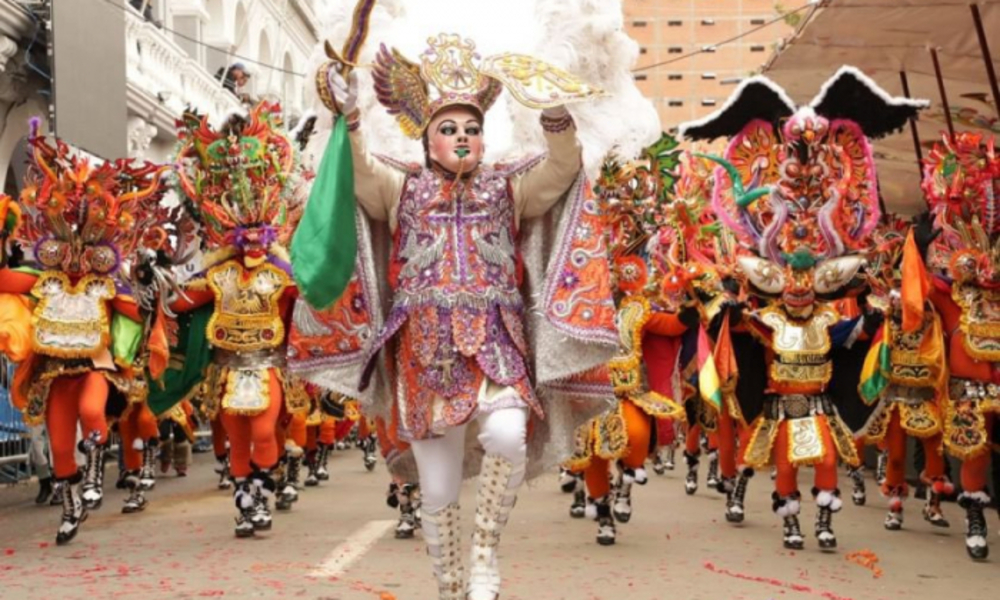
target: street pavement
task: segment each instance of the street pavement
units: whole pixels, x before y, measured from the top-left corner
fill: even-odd
[[[569,495],[559,492],[555,474],[538,479],[522,492],[502,541],[503,600],[810,600],[962,600],[994,597],[1000,584],[1000,542],[995,511],[988,515],[995,558],[975,564],[964,553],[962,514],[954,503],[944,505],[953,527],[939,530],[921,520],[919,500],[909,499],[904,531],[887,533],[881,526],[885,505],[869,479],[869,503],[863,508],[849,504],[849,482],[843,478],[845,506],[833,522],[841,546],[833,553],[821,553],[812,534],[814,504],[804,501],[802,520],[807,549],[792,553],[781,548],[780,521],[770,512],[770,482],[765,472],[751,480],[746,523],[738,527],[725,523],[723,496],[702,486],[694,496],[685,496],[681,469],[634,488],[633,522],[619,526],[618,544],[605,548],[595,544],[596,523],[568,518]],[[249,540],[235,540],[232,530],[234,509],[230,493],[216,490],[210,455],[198,455],[188,477],[164,476],[149,495],[150,505],[143,514],[120,514],[124,493],[109,486],[102,509],[92,513],[75,540],[64,548],[53,544],[60,508],[34,506],[34,484],[0,488],[0,599],[98,599],[303,598],[315,600],[435,600],[437,595],[421,539],[395,540],[392,533],[396,515],[384,502],[388,478],[381,464],[372,474],[364,470],[359,450],[336,452],[330,462],[331,481],[304,490],[291,513],[276,513],[273,530]],[[462,489],[466,532],[470,531],[474,498],[474,481]],[[872,569],[847,559],[852,552],[879,559]],[[809,490],[808,469],[800,474],[803,490]],[[110,484],[117,474],[108,468]]]

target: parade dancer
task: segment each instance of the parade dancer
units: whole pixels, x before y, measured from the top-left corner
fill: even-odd
[[[387,275],[393,296],[385,326],[366,346],[360,390],[366,397],[375,381],[374,398],[393,399],[400,438],[408,442],[419,469],[424,537],[433,561],[441,599],[494,600],[500,592],[497,546],[528,468],[528,455],[540,456],[548,430],[574,426],[565,410],[547,411],[535,385],[547,386],[556,362],[565,377],[594,369],[610,357],[613,315],[606,258],[599,236],[576,237],[585,231],[599,231],[600,216],[583,206],[589,191],[581,174],[581,152],[573,119],[561,105],[593,96],[595,90],[552,66],[526,56],[508,54],[484,59],[490,73],[481,72],[473,43],[456,35],[439,35],[417,65],[383,46],[374,66],[375,93],[410,138],[424,140],[425,165],[375,159],[367,151],[357,106],[356,72],[347,76],[342,59],[325,64],[317,78],[325,104],[341,114],[335,127],[348,128],[357,202],[368,217],[393,231]],[[544,110],[541,124],[550,151],[546,158],[492,166],[482,163],[484,116],[504,86],[526,105]],[[575,263],[557,247],[549,271],[534,259],[536,249],[517,244],[531,226],[543,237],[550,225],[537,220],[563,201],[567,207],[559,224],[563,248],[582,243],[593,249],[574,253]],[[466,582],[462,560],[458,495],[466,456],[470,472],[481,471],[469,577]],[[528,277],[542,295],[543,322],[526,328],[522,283]],[[534,365],[534,383],[527,374],[538,343],[545,343],[551,326],[559,328],[560,349]],[[476,428],[483,454],[465,453],[467,428]],[[529,86],[542,83],[542,74],[558,72],[560,77],[545,79],[543,99]],[[376,298],[361,298],[368,311],[379,308]],[[554,392],[544,400],[557,403],[566,397]],[[392,384],[383,388],[382,374],[389,372]],[[586,274],[586,289],[572,284]],[[358,257],[370,252],[362,243]],[[558,302],[558,310],[543,307]],[[388,412],[375,406],[375,415]]]
[[[786,548],[799,549],[805,545],[797,517],[801,506],[796,473],[803,464],[815,468],[816,534],[821,549],[832,549],[838,544],[832,528],[832,515],[842,507],[837,481],[837,457],[850,465],[859,464],[853,438],[827,391],[833,372],[830,352],[834,346],[849,345],[856,336],[873,333],[881,323],[878,314],[869,313],[857,320],[843,319],[834,308],[816,299],[833,299],[861,287],[862,252],[880,216],[873,156],[868,139],[881,137],[904,125],[927,102],[891,97],[856,69],[845,67],[829,80],[809,106],[797,108],[780,87],[762,76],[745,81],[721,110],[698,122],[682,125],[682,136],[693,140],[731,137],[722,169],[717,169],[713,207],[724,225],[757,254],[738,258],[740,269],[754,293],[771,301],[765,308],[747,311],[743,319],[767,349],[767,394],[762,415],[756,421],[743,455],[745,463],[756,468],[777,464],[773,509],[783,520],[783,541]]]
[[[904,244],[898,237],[895,244],[898,249],[886,248],[888,256],[883,268],[875,272],[872,283],[873,290],[879,289],[882,293],[869,296],[870,302],[878,300],[886,317],[880,340],[871,347],[859,389],[865,402],[876,406],[863,432],[865,442],[884,444],[888,454],[886,478],[881,491],[889,500],[889,510],[883,525],[888,530],[900,530],[903,523],[903,500],[909,495],[905,477],[907,437],[912,436],[924,446],[926,461],[919,478],[930,488],[923,512],[925,520],[936,526],[949,527],[941,508],[941,496],[955,491],[946,476],[942,445],[947,371],[947,360],[941,321],[929,301],[930,280],[911,231]],[[898,276],[893,274],[897,258],[902,258]]]
[[[32,158],[17,212],[23,217],[15,236],[41,270],[38,274],[8,269],[0,270],[0,292],[30,294],[38,300],[31,310],[25,310],[20,339],[30,339],[30,352],[21,359],[12,387],[12,398],[29,424],[46,423],[49,433],[56,480],[63,483],[63,513],[56,540],[61,546],[74,538],[89,509],[99,508],[103,499],[104,455],[109,434],[105,411],[112,393],[119,402],[141,401],[146,390],[144,378],[130,369],[141,341],[140,314],[134,301],[117,290],[128,286],[119,269],[123,261],[132,261],[141,236],[157,227],[160,214],[156,205],[162,168],[149,164],[134,164],[124,160],[97,165],[77,155],[59,139],[53,145],[38,134],[38,123],[33,121],[30,141]],[[82,426],[86,467],[81,474],[75,458],[78,424]]]
[[[1000,190],[1000,163],[992,138],[984,139],[981,134],[961,133],[937,143],[926,162],[923,188],[934,217],[933,226],[942,233],[932,232],[932,225],[926,218],[915,225],[916,242],[923,247],[929,247],[927,263],[938,276],[934,278],[930,298],[941,317],[948,344],[948,399],[944,425],[944,446],[950,454],[962,460],[960,506],[966,510],[966,549],[971,559],[982,560],[988,557],[987,530],[984,511],[991,500],[986,490],[996,414],[1000,411],[1000,369],[1000,319],[996,318],[1000,295],[997,290],[1000,270],[995,249],[1000,233],[1000,227],[995,218],[996,198]]]
[[[230,465],[237,511],[235,535],[244,538],[271,529],[270,500],[277,490],[273,472],[280,458],[275,429],[283,409],[292,415],[309,409],[308,397],[298,392],[285,370],[286,330],[296,292],[285,247],[301,213],[296,181],[297,171],[293,146],[281,128],[280,107],[262,101],[245,117],[233,115],[218,129],[211,128],[207,119],[188,116],[179,125],[180,149],[176,160],[180,190],[190,203],[194,218],[199,222],[208,254],[204,257],[204,277],[186,282],[185,297],[174,304],[176,310],[185,310],[212,302],[214,309],[204,332],[212,349],[212,358],[205,375],[204,411],[210,419],[220,418],[230,444]]]

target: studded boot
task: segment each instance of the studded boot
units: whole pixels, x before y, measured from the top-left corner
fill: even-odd
[[[578,475],[563,467],[559,467],[559,483],[561,491],[568,494],[574,492],[577,488],[577,476]]]
[[[598,544],[604,546],[610,546],[615,544],[616,540],[616,528],[614,519],[612,515],[610,496],[608,495],[593,500],[593,506],[595,507],[598,526],[598,532],[596,538]]]
[[[214,467],[215,473],[219,475],[219,478],[217,486],[219,490],[229,489],[232,485],[229,469],[229,458],[228,453],[216,457],[216,463]]]
[[[958,502],[960,506],[966,510],[966,530],[965,539],[968,555],[975,560],[985,560],[989,554],[989,549],[987,543],[987,527],[984,513],[984,509],[990,502],[989,496],[984,492],[963,492],[959,497]]]
[[[155,470],[155,463],[157,454],[158,442],[156,438],[143,441],[142,456],[142,466],[138,473],[139,483],[143,491],[149,491],[154,489],[156,483]]]
[[[122,509],[122,514],[130,514],[143,511],[147,505],[147,501],[144,495],[144,490],[141,484],[141,478],[140,471],[127,471],[125,478],[125,484],[129,494],[125,500]]]
[[[363,452],[363,463],[366,470],[370,472],[374,470],[377,464],[377,458],[376,454],[377,444],[376,439],[374,435],[370,435],[361,441],[361,445]]]
[[[719,485],[719,455],[717,450],[710,450],[708,453],[709,463],[706,484],[709,489],[718,489]]]
[[[319,443],[316,460],[316,470],[315,474],[318,481],[325,481],[329,480],[329,473],[327,467],[329,457],[333,446],[327,444]]]
[[[699,458],[697,455],[693,455],[685,451],[684,455],[687,466],[687,473],[685,479],[685,493],[692,496],[698,489],[698,470]]]
[[[253,522],[255,501],[253,488],[250,482],[244,478],[238,478],[234,480],[233,493],[234,500],[237,511],[235,530],[235,536],[238,538],[245,538],[254,537],[255,529]]]
[[[275,497],[276,484],[269,470],[257,470],[252,475],[250,481],[253,493],[253,515],[251,519],[255,531],[269,531],[272,526],[272,517],[269,505],[270,500]]]
[[[400,516],[395,531],[395,537],[398,539],[409,539],[414,537],[415,532],[419,525],[416,513],[416,507],[413,496],[415,486],[411,484],[407,484],[399,485],[393,484],[394,489],[392,493],[395,499],[395,503],[399,510]]]
[[[876,481],[880,486],[884,484],[887,475],[888,457],[888,450],[881,450],[878,455],[876,469]]]
[[[573,495],[573,500],[569,512],[571,518],[582,518],[585,516],[587,503],[585,485],[582,479],[574,479],[574,487],[572,491]]]
[[[742,523],[745,518],[745,498],[750,478],[754,476],[754,470],[749,467],[745,467],[740,470],[735,482],[734,489],[727,496],[726,521],[732,523]]]
[[[495,600],[499,597],[501,580],[498,562],[498,550],[501,534],[516,501],[518,489],[524,477],[524,465],[515,466],[512,462],[498,455],[486,455],[483,460],[477,493],[477,506],[472,541],[468,588],[468,600]]]
[[[434,513],[425,512],[423,516],[423,536],[427,546],[427,552],[431,556],[435,575],[439,590],[439,600],[465,600],[464,577],[464,568],[462,560],[460,524],[460,509],[458,503],[453,503]]]
[[[884,529],[891,531],[897,531],[902,529],[904,518],[904,510],[903,501],[908,496],[908,491],[905,486],[898,486],[896,487],[883,487],[883,494],[888,497],[888,504],[889,510],[884,520]]]
[[[839,489],[823,491],[814,488],[813,492],[817,506],[817,513],[815,531],[820,548],[825,550],[836,548],[837,544],[836,537],[832,529],[832,515],[842,508]]]
[[[866,502],[866,488],[863,467],[850,467],[847,474],[852,481],[852,493],[851,497],[854,504],[858,506],[863,506]]]
[[[800,494],[796,492],[789,496],[782,497],[776,492],[772,492],[772,509],[783,521],[783,544],[786,549],[801,550],[804,546],[804,537],[801,530],[798,518],[801,509]]]
[[[925,520],[935,527],[950,527],[950,524],[944,515],[941,506],[942,496],[954,493],[954,485],[944,477],[938,477],[927,482],[927,499],[922,511]]]
[[[88,510],[96,510],[101,507],[103,499],[103,481],[104,477],[105,445],[97,443],[98,436],[92,436],[80,442],[80,451],[86,455],[86,464],[82,488],[82,497],[84,504]]]
[[[76,536],[80,524],[86,521],[88,514],[82,498],[81,487],[82,475],[78,473],[69,478],[60,481],[62,492],[62,515],[60,525],[57,531],[56,541],[57,545],[63,545],[68,543]]]

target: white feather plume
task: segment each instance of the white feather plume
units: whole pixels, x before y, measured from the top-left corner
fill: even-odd
[[[417,61],[429,37],[445,31],[473,39],[482,57],[507,51],[528,54],[547,61],[606,91],[607,97],[569,106],[577,124],[588,174],[595,175],[605,154],[614,147],[623,156],[633,156],[660,137],[661,128],[655,107],[639,91],[630,72],[638,56],[638,44],[624,32],[621,0],[506,0],[502,2],[455,2],[451,0],[379,0],[372,14],[370,32],[359,61],[361,65],[371,65],[380,44],[399,49],[409,60]],[[537,112],[520,105],[505,92],[486,118],[486,161],[511,160],[545,150]],[[369,68],[359,69],[360,98],[358,102],[368,151],[422,163],[421,143],[407,139],[376,99]],[[322,20],[322,37],[338,49],[347,37],[354,0],[332,0]],[[331,128],[331,116],[319,101],[310,80],[306,98],[320,116],[310,147],[315,161],[321,156]],[[312,53],[309,74],[327,59],[320,44]]]

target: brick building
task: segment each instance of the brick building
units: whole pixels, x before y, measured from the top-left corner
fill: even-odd
[[[792,33],[796,16],[773,24],[716,48],[713,44],[747,32],[780,16],[783,9],[799,7],[800,1],[786,7],[774,0],[624,0],[625,27],[627,31],[640,45],[639,67],[676,58],[703,48],[707,51],[667,65],[636,73],[637,86],[657,107],[664,130],[672,130],[679,123],[699,118],[715,110],[724,103],[740,79],[756,73],[783,40]]]

